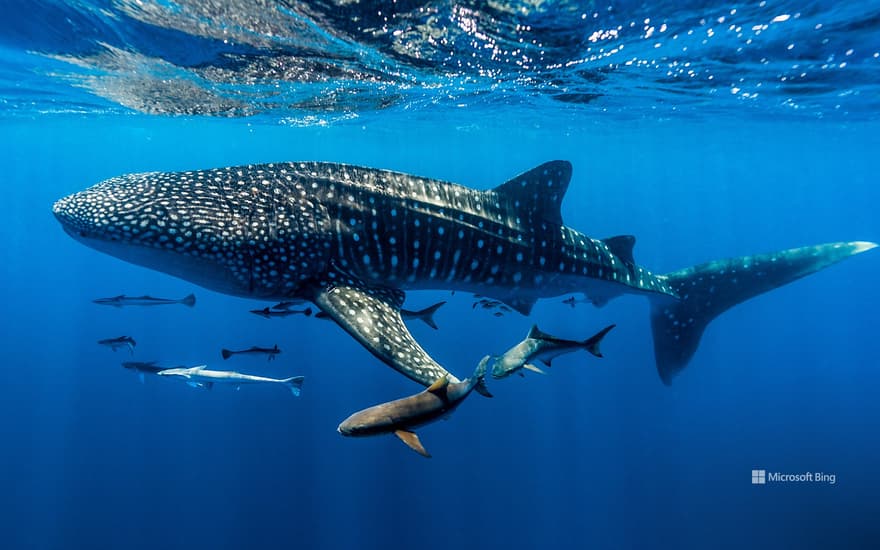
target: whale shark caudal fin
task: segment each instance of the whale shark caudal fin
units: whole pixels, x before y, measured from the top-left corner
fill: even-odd
[[[295,397],[299,397],[301,395],[301,391],[303,384],[304,380],[304,376],[295,376],[281,380],[281,383],[285,385],[291,392]]]
[[[190,294],[184,298],[180,300],[180,303],[189,307],[194,307],[196,302],[196,298],[195,298],[194,294]]]
[[[704,329],[715,317],[732,307],[753,297],[818,271],[852,256],[876,247],[872,242],[839,242],[785,250],[779,252],[714,261],[666,274],[667,281],[679,296],[679,301],[654,301],[651,313],[656,365],[662,381],[669,386],[675,375],[685,367],[697,348]]]
[[[221,349],[221,354],[223,359],[226,360],[233,355],[233,352],[229,350],[224,348],[225,349]]]

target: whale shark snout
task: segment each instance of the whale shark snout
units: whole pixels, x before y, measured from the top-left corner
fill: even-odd
[[[257,169],[251,175],[239,170],[227,169],[201,172],[145,173],[115,177],[58,200],[53,206],[53,213],[68,234],[85,245],[134,264],[158,270],[216,291],[238,296],[277,299],[291,295],[301,282],[314,276],[316,271],[323,268],[327,248],[322,240],[328,223],[307,199],[292,200],[283,183]]]
[[[161,212],[152,213],[148,207],[156,198],[143,174],[108,180],[76,193],[64,197],[55,202],[52,209],[55,216],[66,232],[79,240],[88,239],[135,242],[142,239],[151,217],[156,220]]]

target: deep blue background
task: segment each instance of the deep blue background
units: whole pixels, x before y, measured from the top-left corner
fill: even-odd
[[[485,353],[499,353],[523,338],[532,322],[561,337],[584,338],[609,322],[619,324],[604,343],[605,360],[578,354],[560,358],[549,376],[491,382],[494,400],[471,397],[450,420],[422,429],[422,440],[435,457],[424,461],[391,437],[349,440],[335,433],[337,423],[358,408],[418,391],[331,324],[301,317],[266,321],[246,312],[263,304],[219,295],[89,250],[66,236],[50,214],[53,200],[111,176],[134,171],[191,169],[278,160],[328,160],[395,169],[487,188],[548,159],[569,159],[575,174],[562,211],[566,223],[596,238],[628,232],[637,235],[636,261],[660,273],[712,259],[835,240],[880,240],[875,162],[880,140],[876,125],[661,122],[597,123],[538,127],[513,120],[463,126],[400,117],[328,128],[296,128],[240,122],[148,118],[7,120],[1,123],[3,218],[0,223],[3,317],[0,416],[0,529],[3,547],[56,548],[264,547],[389,548],[612,546],[781,547],[876,546],[880,541],[877,469],[880,377],[876,360],[879,252],[866,254],[735,308],[711,325],[693,362],[668,388],[654,372],[647,300],[624,297],[601,309],[543,301],[529,319],[514,315],[499,319],[471,309],[472,298],[459,293],[437,313],[438,332],[416,323],[412,332],[439,361],[463,377]],[[306,375],[302,398],[268,387],[198,391],[172,380],[138,379],[118,365],[129,356],[98,347],[95,340],[124,334],[137,338],[136,359],[226,367],[273,376]],[[118,309],[95,306],[90,299],[124,293],[179,297],[195,290],[198,306]],[[752,469],[835,472],[837,485],[750,485]],[[220,360],[219,348],[278,343],[284,354],[272,364],[256,359]],[[413,293],[407,304],[417,308],[448,297],[448,293]]]

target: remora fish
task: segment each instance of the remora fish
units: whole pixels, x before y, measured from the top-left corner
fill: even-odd
[[[303,310],[294,310],[290,309],[274,310],[267,307],[263,309],[251,310],[249,312],[268,319],[275,317],[286,317],[291,315],[302,314],[309,316],[313,313],[310,307]]]
[[[451,413],[477,386],[482,386],[489,358],[487,355],[478,365],[471,377],[461,382],[450,383],[446,377],[441,377],[425,390],[415,395],[374,406],[355,413],[350,416],[338,426],[338,432],[345,436],[368,436],[393,433],[410,448],[425,457],[431,457],[413,430],[418,427],[432,422]]]
[[[155,375],[167,368],[156,366],[156,361],[144,362],[130,361],[132,362],[123,362],[122,365],[125,368],[137,373],[142,384],[145,380],[145,374]]]
[[[130,306],[149,306],[164,305],[181,304],[190,307],[194,307],[195,303],[195,298],[194,294],[191,294],[179,300],[159,298],[148,296],[130,297],[123,295],[107,298],[101,298],[93,300],[93,303],[117,307]]]
[[[491,371],[494,378],[499,379],[506,377],[524,368],[538,373],[545,374],[542,370],[532,363],[538,359],[550,368],[553,359],[560,355],[580,350],[584,350],[597,357],[602,357],[600,350],[600,344],[605,335],[616,326],[612,324],[606,327],[588,339],[581,341],[567,340],[558,338],[541,331],[534,325],[524,340],[500,356],[493,358]]]
[[[269,361],[274,360],[277,355],[281,353],[281,351],[276,344],[273,348],[268,348],[253,346],[247,349],[234,351],[226,349],[221,349],[221,354],[224,360],[229,359],[232,355],[247,354],[264,354],[268,356],[267,359]]]
[[[576,304],[581,303],[587,303],[592,301],[586,298],[578,299],[572,296],[563,300],[562,299],[562,303],[569,305],[571,308],[575,308]]]
[[[205,365],[186,368],[170,368],[158,372],[158,376],[166,376],[184,379],[188,385],[205,389],[211,389],[215,383],[231,385],[238,389],[241,385],[263,383],[285,385],[294,396],[300,396],[304,378],[303,376],[297,376],[284,379],[277,379],[259,376],[243,374],[233,371],[220,371],[208,370]]]
[[[404,309],[400,309],[400,315],[402,319],[406,321],[415,319],[423,322],[433,329],[437,330],[438,328],[433,318],[434,313],[442,306],[448,302],[442,301],[421,310],[415,311]],[[322,312],[318,312],[314,316],[319,319],[332,319],[329,314]]]
[[[97,344],[109,347],[115,352],[118,348],[127,347],[133,355],[136,342],[131,336],[121,336],[119,337],[99,340]]]
[[[657,276],[634,261],[632,235],[595,239],[563,224],[560,207],[571,177],[571,163],[556,160],[536,167],[492,189],[481,191],[442,181],[383,170],[331,163],[305,162],[251,165],[189,172],[133,174],[114,178],[56,201],[53,211],[66,233],[89,246],[131,262],[174,275],[213,290],[237,296],[268,300],[310,300],[381,360],[426,387],[445,375],[457,380],[427,354],[412,337],[399,315],[407,289],[459,290],[493,298],[526,315],[538,299],[583,292],[598,306],[627,293],[650,298],[656,366],[666,385],[690,360],[706,327],[717,315],[742,302],[877,246],[868,242],[840,242],[715,261]]]
[[[296,300],[292,301],[283,301],[275,304],[270,307],[271,310],[291,310],[294,306],[298,306],[304,303],[303,300]]]

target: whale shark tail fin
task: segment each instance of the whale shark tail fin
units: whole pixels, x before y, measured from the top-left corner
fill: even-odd
[[[685,367],[696,350],[704,330],[713,319],[728,309],[753,297],[818,271],[854,255],[875,248],[878,244],[867,242],[839,242],[785,250],[780,252],[714,261],[666,274],[667,281],[680,298],[676,301],[658,300],[652,304],[652,326],[656,363],[661,380],[669,386],[673,377]]]
[[[233,354],[233,352],[227,349],[223,348],[221,351],[222,358],[225,360],[229,359]]]
[[[180,300],[180,303],[189,307],[194,307],[196,302],[196,299],[194,294],[190,294]]]

